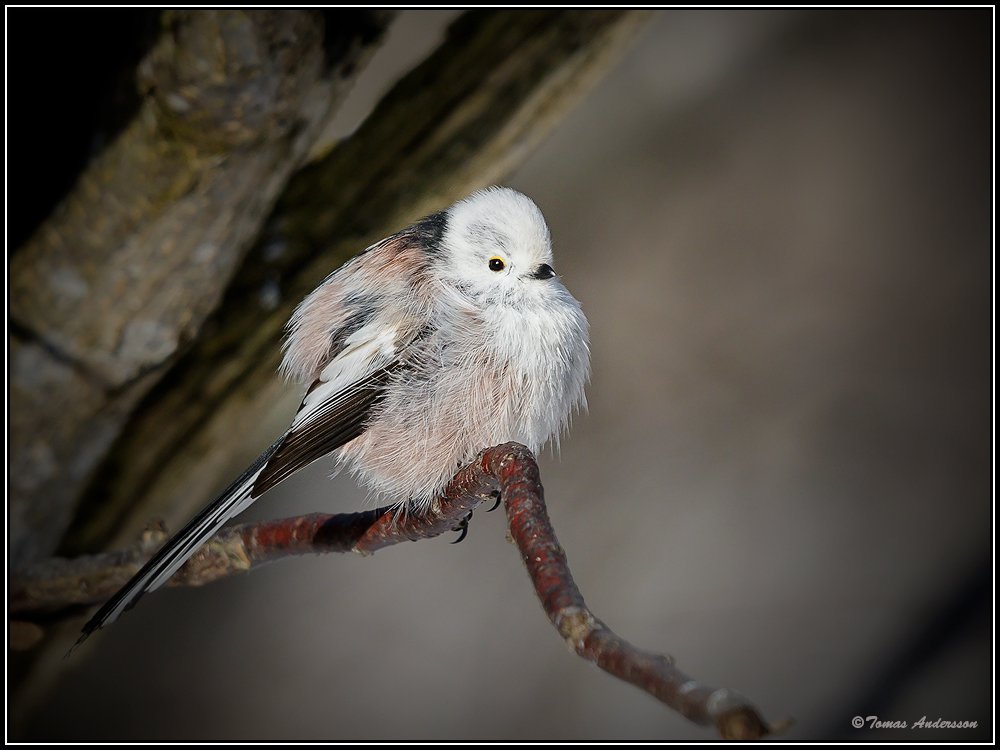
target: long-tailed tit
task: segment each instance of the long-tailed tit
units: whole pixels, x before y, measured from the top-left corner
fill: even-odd
[[[477,193],[373,245],[334,272],[296,308],[289,323],[281,371],[309,387],[289,429],[234,482],[172,538],[85,625],[79,642],[129,609],[146,592],[158,588],[225,523],[278,483],[317,459],[332,453],[339,468],[347,467],[374,494],[417,512],[427,508],[459,468],[482,449],[508,441],[520,441],[536,452],[567,427],[572,411],[585,405],[584,387],[589,375],[588,325],[579,305],[554,273],[549,231],[540,210],[528,197],[508,188],[491,188]]]

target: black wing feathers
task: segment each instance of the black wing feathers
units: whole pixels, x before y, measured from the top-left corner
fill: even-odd
[[[312,416],[297,429],[287,434],[281,444],[253,485],[251,496],[256,498],[294,473],[360,435],[372,408],[380,398],[392,372],[398,365],[392,364],[373,373],[352,387],[345,397],[332,402]]]

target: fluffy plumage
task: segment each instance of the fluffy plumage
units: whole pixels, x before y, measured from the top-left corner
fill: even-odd
[[[164,583],[220,526],[270,488],[318,458],[330,454],[374,494],[419,513],[440,493],[458,468],[483,448],[508,441],[522,442],[535,452],[565,429],[574,410],[585,406],[584,387],[589,375],[588,325],[579,305],[553,273],[550,234],[540,210],[526,196],[507,188],[492,188],[477,193],[373,245],[332,274],[296,308],[289,323],[281,372],[309,387],[289,430],[241,477],[185,527],[85,626],[80,641],[133,605],[142,594]]]

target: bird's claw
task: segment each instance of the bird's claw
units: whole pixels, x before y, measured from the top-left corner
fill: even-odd
[[[469,523],[474,513],[470,510],[458,523],[452,530],[461,532],[460,533],[459,537],[455,540],[450,543],[455,544],[462,542],[467,536],[469,527]]]
[[[450,543],[455,544],[462,542],[466,538],[471,520],[473,516],[473,512],[471,509],[458,523],[452,530],[460,533],[459,537]],[[490,494],[496,499],[494,505],[486,512],[491,512],[500,506],[501,498],[501,494],[498,489]]]

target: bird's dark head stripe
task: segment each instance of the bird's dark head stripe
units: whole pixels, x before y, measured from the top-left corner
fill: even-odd
[[[442,211],[427,216],[415,223],[413,227],[414,233],[428,253],[435,255],[441,253],[441,245],[443,236],[447,227],[447,212]]]

